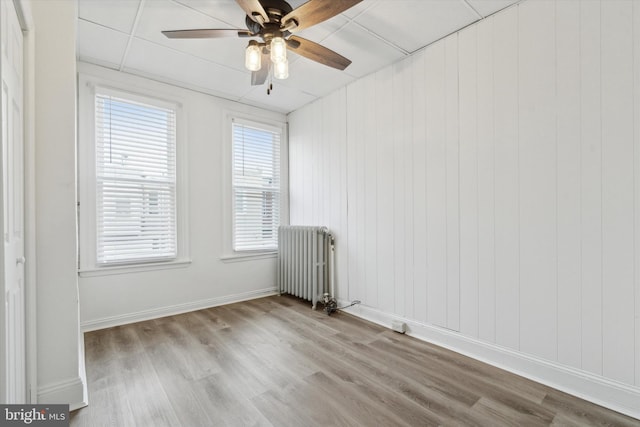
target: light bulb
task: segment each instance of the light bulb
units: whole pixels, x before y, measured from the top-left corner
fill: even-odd
[[[249,44],[246,49],[245,54],[245,65],[248,70],[252,71],[256,71],[260,70],[261,66],[261,54],[259,46],[255,42]]]
[[[271,60],[273,63],[277,63],[286,61],[287,59],[286,50],[287,52],[286,44],[285,40],[281,37],[274,37],[271,42],[270,46],[271,56]]]
[[[277,79],[287,79],[289,75],[288,68],[288,60],[284,60],[286,61],[278,62],[274,63],[274,71],[273,76]]]

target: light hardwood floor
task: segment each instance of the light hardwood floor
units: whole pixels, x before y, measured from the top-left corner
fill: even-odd
[[[526,426],[640,426],[640,421],[622,415],[447,350],[394,332],[343,313],[327,316],[321,311],[312,311],[307,303],[287,296],[265,298],[93,332],[85,334],[86,363],[90,405],[71,414],[71,426],[185,426],[422,426],[433,425]]]

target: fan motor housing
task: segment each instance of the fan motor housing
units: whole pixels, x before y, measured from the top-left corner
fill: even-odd
[[[276,10],[281,12],[280,17],[284,16],[293,10],[293,9],[286,1],[282,0],[263,0],[260,2],[267,13],[267,14],[271,16],[269,12],[270,9]]]
[[[245,19],[246,26],[251,33],[256,34],[264,33],[264,30],[268,28],[270,24],[275,28],[272,29],[280,30],[281,19],[294,9],[284,0],[262,0],[261,3],[265,11],[269,17],[269,23],[265,23],[265,29],[251,17],[247,15]]]

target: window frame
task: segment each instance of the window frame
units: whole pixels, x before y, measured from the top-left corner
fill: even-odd
[[[188,248],[187,199],[186,130],[184,124],[186,120],[183,104],[179,99],[163,98],[154,93],[141,91],[139,87],[132,87],[125,84],[119,84],[100,78],[79,74],[78,143],[78,208],[79,236],[78,269],[81,276],[95,276],[130,272],[183,267],[190,263]],[[176,166],[176,244],[177,254],[175,258],[144,260],[132,260],[115,263],[99,263],[97,259],[97,199],[96,128],[96,110],[95,100],[97,92],[117,96],[124,99],[175,110]]]
[[[233,125],[234,121],[270,131],[278,131],[280,135],[280,203],[279,207],[280,225],[287,225],[289,220],[288,169],[288,131],[286,122],[281,121],[260,115],[251,115],[234,111],[227,111],[225,115],[224,125],[225,129],[224,160],[223,176],[225,206],[223,214],[224,235],[224,250],[220,259],[224,262],[233,262],[267,258],[275,258],[277,254],[277,249],[235,250],[234,245],[235,215],[235,206],[233,182],[233,166],[234,156],[233,147],[234,143],[233,136]]]

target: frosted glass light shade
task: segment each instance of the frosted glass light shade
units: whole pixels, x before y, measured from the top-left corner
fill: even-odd
[[[285,40],[280,37],[274,37],[271,42],[270,46],[271,56],[271,60],[274,64],[286,61],[287,59],[286,50],[287,52],[286,44]]]
[[[261,54],[259,46],[254,44],[250,44],[246,49],[245,54],[245,66],[248,70],[252,71],[256,71],[260,70],[261,66]]]
[[[288,78],[289,74],[288,69],[288,60],[284,60],[286,61],[276,62],[274,64],[274,71],[273,76],[277,79],[284,79]]]

